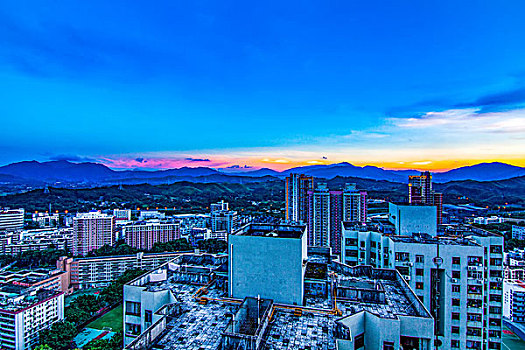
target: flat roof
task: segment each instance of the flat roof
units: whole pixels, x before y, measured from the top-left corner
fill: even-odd
[[[326,253],[312,246],[312,255],[308,263],[307,269],[315,279],[305,283],[320,283],[327,286],[334,286],[336,293],[346,293],[348,288],[359,292],[360,298],[364,295],[364,301],[355,300],[350,297],[337,297],[336,307],[342,314],[334,313],[332,293],[328,293],[329,297],[307,295],[305,306],[272,304],[272,315],[263,336],[262,349],[319,349],[336,350],[335,330],[337,326],[337,321],[357,313],[366,311],[383,318],[396,318],[403,315],[410,316],[432,318],[428,312],[396,270],[376,269],[369,266],[352,267],[335,261],[326,261]],[[227,293],[218,281],[225,281],[219,276],[210,276],[223,267],[226,256],[208,255],[185,255],[165,264],[160,268],[138,278],[126,285],[146,288],[150,292],[170,290],[175,297],[176,311],[166,317],[166,329],[151,343],[153,349],[187,349],[191,350],[212,349],[219,349],[232,318],[247,301],[229,298]],[[201,281],[198,276],[209,276],[211,282],[198,284],[197,280]],[[133,342],[140,342],[142,337],[147,337],[144,333]],[[196,277],[193,279],[182,276],[186,274]]]
[[[253,223],[244,226],[234,233],[234,235],[243,236],[273,237],[278,238],[287,238],[300,239],[306,231],[306,226],[304,225],[271,224],[253,224]]]

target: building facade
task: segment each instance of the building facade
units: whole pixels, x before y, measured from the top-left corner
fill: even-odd
[[[503,288],[503,316],[512,322],[525,323],[525,283],[520,280],[505,280]]]
[[[107,286],[113,281],[129,269],[138,269],[151,270],[180,255],[180,252],[150,253],[146,254],[141,252],[136,254],[119,256],[110,256],[81,258],[61,257],[57,262],[57,268],[67,273],[68,284],[74,289],[81,289]]]
[[[127,225],[123,227],[123,235],[127,244],[132,247],[143,250],[150,250],[156,242],[163,242],[163,243],[175,240],[180,238],[180,223],[147,222],[146,223]]]
[[[314,182],[313,177],[300,174],[290,174],[285,181],[285,217],[287,221],[306,224],[308,213],[308,191],[313,190]]]
[[[73,242],[72,251],[74,255],[79,255],[84,256],[91,251],[99,248],[105,245],[113,245],[115,241],[115,217],[110,215],[99,213],[101,212],[92,212],[88,213],[80,213],[76,215],[73,220]]]
[[[228,274],[229,282],[229,296],[236,298],[243,298],[247,296],[268,298],[280,303],[303,305],[304,289],[304,267],[303,263],[307,255],[307,247],[306,226],[259,224],[251,224],[242,228],[234,234],[228,237],[229,270]]]
[[[0,209],[0,232],[5,231],[14,231],[18,230],[23,229],[24,225],[24,209]]]
[[[54,323],[64,319],[64,294],[60,292],[38,288],[28,288],[13,284],[0,287],[0,348],[8,350],[29,350],[38,344],[40,331],[49,327]]]
[[[425,234],[400,236],[383,233],[370,226],[356,225],[349,223],[343,223],[343,262],[352,265],[368,265],[384,268],[394,268],[398,270],[420,299],[430,311],[435,320],[435,332],[438,349],[501,349],[503,276],[503,237],[486,232],[473,232],[466,229],[457,231],[448,236],[433,237]]]
[[[436,219],[437,225],[442,224],[442,217],[443,197],[442,193],[435,192],[432,188],[432,174],[427,171],[417,175],[409,176],[408,187],[408,203],[413,204],[432,205],[436,207]]]
[[[343,190],[329,190],[325,183],[318,183],[315,189],[308,191],[308,216],[307,220],[308,234],[308,245],[313,246],[318,246],[331,247],[334,254],[340,255],[341,229],[341,225],[342,221],[346,221],[365,222],[367,217],[367,193],[364,191],[357,190],[356,185],[352,183],[345,185]]]

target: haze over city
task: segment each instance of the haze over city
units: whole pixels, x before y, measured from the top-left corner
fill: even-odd
[[[294,166],[348,162],[357,165],[374,165],[392,169],[417,169],[442,170],[484,162],[499,161],[525,167],[525,67],[523,37],[525,23],[521,18],[525,5],[520,1],[461,3],[454,1],[426,2],[399,1],[395,2],[266,2],[262,4],[197,1],[183,3],[164,1],[154,3],[92,1],[81,3],[67,3],[26,1],[0,4],[0,76],[3,82],[0,97],[2,124],[0,131],[0,165],[23,160],[62,160],[99,162],[115,169],[149,168],[158,169],[190,166],[288,169]]]

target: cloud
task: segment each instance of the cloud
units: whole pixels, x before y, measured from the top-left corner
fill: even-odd
[[[49,160],[56,161],[61,161],[80,162],[98,162],[98,160],[94,158],[76,155],[60,154],[58,155],[54,155],[49,157]]]
[[[482,108],[482,111],[496,110],[500,108],[510,107],[518,105],[525,103],[525,88],[521,87],[515,89],[497,93],[489,94],[482,96],[471,102],[467,103],[457,104],[456,107],[491,107],[489,108]]]
[[[525,133],[525,109],[521,109],[499,112],[480,112],[480,108],[466,108],[464,109],[452,109],[439,112],[429,112],[417,117],[405,118],[389,118],[389,122],[396,127],[403,129],[425,129],[432,130],[437,135],[441,133],[446,134],[454,134],[459,138],[482,133],[510,134]]]
[[[184,159],[187,161],[196,162],[209,162],[212,160],[205,158],[195,158],[189,157]]]
[[[227,169],[250,169],[254,167],[247,165],[242,166],[238,165],[232,165],[224,168]]]

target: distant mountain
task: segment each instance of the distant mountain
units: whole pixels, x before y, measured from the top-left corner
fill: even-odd
[[[67,161],[51,161],[47,162],[25,161],[0,167],[0,182],[5,183],[20,184],[24,183],[33,185],[46,183],[51,184],[60,183],[65,186],[93,186],[123,183],[130,184],[138,184],[142,183],[159,184],[180,181],[241,183],[245,182],[264,181],[270,178],[282,178],[292,173],[300,173],[329,180],[338,177],[351,177],[365,179],[384,180],[392,182],[406,183],[409,175],[420,174],[415,170],[387,170],[373,166],[356,166],[346,162],[326,165],[315,165],[293,168],[280,172],[266,168],[255,170],[228,172],[205,167],[186,167],[163,170],[113,170],[102,164],[86,162],[82,163],[74,163]],[[489,181],[506,179],[525,175],[525,168],[510,165],[502,163],[482,163],[474,166],[463,167],[440,173],[434,173],[434,182],[440,183],[463,180]]]
[[[228,173],[229,175],[244,176],[255,177],[272,176],[279,177],[284,175],[283,173],[267,168],[260,168],[262,169],[248,171],[240,172]]]
[[[326,165],[316,165],[293,168],[285,171],[284,174],[295,173],[301,173],[312,176],[329,179],[339,176],[346,177],[354,177],[399,182],[406,182],[408,175],[414,175],[420,172],[413,170],[387,170],[373,166],[369,166],[359,167],[346,162],[341,163]]]
[[[490,163],[482,163],[471,166],[467,166],[451,170],[446,172],[433,174],[433,181],[442,183],[452,181],[466,180],[487,181],[502,180],[521,176],[525,175],[525,168],[520,167],[498,162],[494,162]]]
[[[52,161],[46,162],[28,161],[24,161],[0,167],[0,174],[10,175],[28,179],[46,181],[91,182],[105,179],[112,176],[114,171],[101,164],[93,163],[74,163],[66,161]]]

